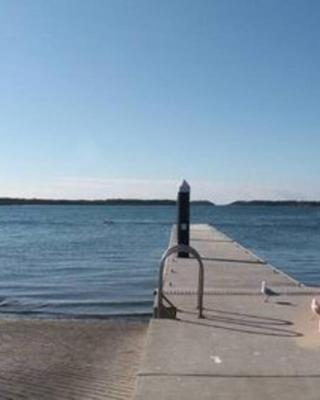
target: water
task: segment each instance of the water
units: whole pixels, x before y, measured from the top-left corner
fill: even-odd
[[[175,207],[169,206],[8,206],[0,209],[0,313],[5,316],[16,315],[45,317],[50,316],[96,316],[151,314],[154,290],[157,283],[159,260],[168,243],[171,227],[175,220]],[[192,211],[192,222],[212,224],[271,263],[305,284],[320,286],[320,209],[314,208],[272,207],[221,207],[193,206]]]

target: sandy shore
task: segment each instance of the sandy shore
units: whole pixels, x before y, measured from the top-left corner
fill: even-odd
[[[40,399],[44,400],[59,399],[95,399],[130,399],[132,395],[148,322],[125,321],[30,320],[0,320],[0,399]]]

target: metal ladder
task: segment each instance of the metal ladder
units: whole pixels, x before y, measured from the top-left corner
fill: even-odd
[[[171,301],[167,298],[163,292],[163,274],[165,266],[166,260],[169,256],[175,253],[184,252],[192,255],[198,262],[199,266],[198,283],[197,304],[198,314],[198,318],[203,318],[203,304],[204,282],[204,268],[202,260],[200,254],[193,248],[186,245],[180,244],[171,247],[166,250],[161,259],[160,266],[158,287],[157,298],[157,303],[154,316],[157,318],[175,318],[177,309]],[[169,307],[164,305],[163,303],[164,299],[169,305]]]

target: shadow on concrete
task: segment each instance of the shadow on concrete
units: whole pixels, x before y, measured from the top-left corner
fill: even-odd
[[[225,262],[243,264],[252,264],[267,265],[267,262],[260,260],[246,260],[236,259],[218,258],[214,258],[202,257],[200,258],[204,261],[212,261]]]
[[[297,305],[288,301],[276,301],[275,303],[279,305],[284,306],[296,307]]]
[[[207,311],[212,312],[216,314],[230,315],[232,316],[243,317],[247,317],[254,320],[254,321],[259,320],[259,323],[273,325],[292,325],[294,324],[290,321],[284,320],[283,319],[267,317],[259,315],[254,315],[246,313],[242,313],[238,312],[223,310],[214,308],[205,308],[207,307],[203,308]]]
[[[244,319],[242,314],[233,313],[232,316],[228,316],[228,311],[223,315],[209,315],[205,313],[203,319],[191,319],[177,318],[177,320],[183,323],[202,326],[234,332],[256,335],[273,336],[285,338],[302,337],[302,333],[292,330],[281,328],[278,325],[293,325],[292,321],[280,320],[276,320],[259,316],[250,316],[255,319],[251,321],[246,315]],[[182,311],[181,314],[194,314],[194,313]]]
[[[229,239],[230,240],[226,239],[217,239],[219,240],[212,239],[208,239],[192,238],[191,236],[191,241],[196,241],[207,242],[212,243],[210,242],[221,243],[233,243],[236,241]]]

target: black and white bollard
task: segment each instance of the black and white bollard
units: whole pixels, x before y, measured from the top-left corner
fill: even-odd
[[[177,203],[177,241],[178,245],[183,244],[189,246],[189,235],[190,213],[190,186],[184,179],[179,189]],[[189,254],[186,252],[179,252],[178,257],[184,258],[188,258]]]

